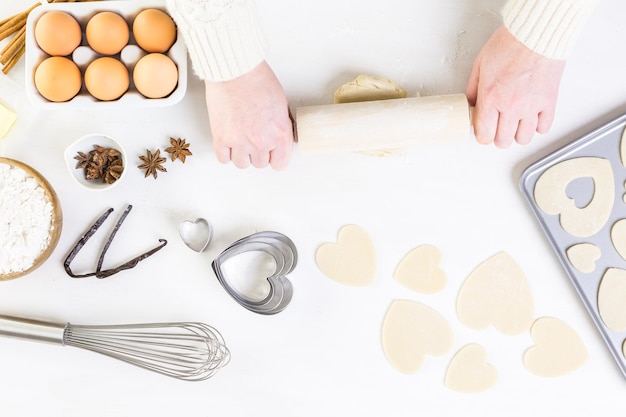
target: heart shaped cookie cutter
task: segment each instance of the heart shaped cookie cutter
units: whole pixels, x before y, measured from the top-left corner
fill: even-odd
[[[285,309],[292,299],[293,289],[291,282],[287,279],[286,275],[293,271],[297,263],[297,251],[293,242],[286,236],[278,232],[264,231],[247,236],[233,243],[218,256],[212,263],[212,267],[219,281],[226,291],[241,305],[247,309],[256,313],[267,315],[275,314]],[[266,297],[261,300],[251,298],[237,290],[228,280],[222,269],[223,263],[238,255],[254,251],[262,252],[269,255],[274,259],[275,265],[274,271],[267,279],[270,289]]]
[[[188,220],[183,221],[179,226],[179,233],[181,238],[187,247],[198,253],[202,252],[207,248],[213,237],[213,229],[211,224],[204,218],[196,218],[193,222]]]

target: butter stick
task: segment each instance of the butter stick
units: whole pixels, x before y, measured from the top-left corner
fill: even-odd
[[[17,119],[17,114],[3,103],[0,101],[0,139],[4,138],[8,133],[14,124]]]

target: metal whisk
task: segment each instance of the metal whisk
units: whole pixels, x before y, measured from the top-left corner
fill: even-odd
[[[161,374],[188,381],[197,381],[209,378],[229,361],[230,354],[220,333],[212,327],[203,323],[193,322],[135,324],[125,325],[98,325],[92,326],[84,325],[60,324],[0,315],[0,335],[77,347],[100,353]]]

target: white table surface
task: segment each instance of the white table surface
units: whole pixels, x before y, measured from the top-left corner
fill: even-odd
[[[0,313],[83,325],[182,320],[204,321],[220,329],[232,353],[232,361],[210,380],[194,383],[177,381],[80,349],[5,339],[0,342],[0,413],[9,416],[118,416],[183,415],[221,416],[456,415],[624,415],[626,383],[522,197],[517,181],[528,164],[626,111],[626,55],[622,54],[624,2],[604,1],[593,15],[569,61],[561,85],[556,121],[550,133],[535,138],[531,145],[500,150],[473,142],[424,146],[386,159],[354,154],[302,155],[297,148],[287,171],[240,169],[215,162],[201,83],[190,73],[188,91],[182,102],[168,109],[96,112],[35,110],[25,98],[23,61],[1,82],[0,97],[16,110],[20,119],[0,145],[0,155],[26,162],[48,177],[61,199],[64,218],[63,232],[56,250],[45,265],[26,277],[0,283]],[[268,59],[282,82],[293,106],[331,103],[334,89],[363,72],[396,79],[411,94],[463,93],[474,55],[499,23],[500,0],[385,1],[258,1],[259,12],[270,48]],[[454,307],[458,287],[477,265],[501,250],[509,252],[525,271],[535,296],[535,317],[554,316],[571,325],[584,340],[590,357],[583,367],[564,377],[544,379],[531,374],[522,366],[522,353],[534,343],[528,333],[512,337],[491,330],[471,331],[458,321]],[[243,309],[221,288],[211,269],[211,261],[233,241],[260,230],[277,230],[295,240],[300,262],[290,277],[295,293],[289,308],[276,316],[261,316]],[[437,309],[450,321],[455,337],[453,349],[443,357],[428,357],[420,370],[412,375],[401,375],[386,361],[379,338],[385,310],[396,299],[416,300]],[[156,245],[158,237],[170,240],[163,250],[133,269],[104,280],[73,280],[66,275],[61,264],[75,242],[92,221],[110,206],[119,214],[128,203],[135,205],[107,257],[113,265]],[[109,191],[91,192],[74,183],[64,166],[63,149],[77,138],[92,131],[107,134],[120,140],[131,158],[125,181]],[[379,260],[375,284],[364,288],[345,287],[326,278],[314,264],[315,249],[322,243],[335,240],[338,229],[345,224],[358,224],[372,236]],[[482,394],[460,394],[445,388],[442,377],[455,351],[470,342],[482,343],[499,374],[497,385]],[[411,248],[428,243],[441,248],[448,285],[434,296],[413,293],[392,280],[397,263]],[[187,138],[194,154],[185,165],[169,163],[156,182],[132,166],[143,151],[167,146],[169,136]],[[208,250],[198,255],[187,248],[178,237],[179,223],[201,217],[211,221],[216,235]],[[32,0],[2,1],[1,18],[30,7]],[[112,220],[96,236],[102,239]],[[76,266],[89,264],[86,255]]]

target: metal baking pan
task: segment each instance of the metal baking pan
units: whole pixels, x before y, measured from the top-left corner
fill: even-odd
[[[610,236],[611,228],[618,220],[626,218],[626,204],[624,199],[625,193],[626,169],[621,160],[620,151],[626,124],[626,113],[530,165],[523,172],[520,179],[520,186],[523,194],[573,285],[622,373],[626,379],[626,358],[623,350],[626,339],[626,332],[616,332],[605,325],[598,310],[598,292],[601,280],[607,268],[615,268],[626,269],[626,262],[615,249]],[[614,201],[608,220],[598,232],[588,237],[577,237],[570,234],[561,227],[559,214],[549,214],[543,211],[535,199],[534,191],[537,181],[547,170],[565,161],[580,157],[596,157],[609,161],[613,172],[615,192]],[[566,253],[567,248],[580,243],[591,243],[600,248],[601,254],[592,272],[581,272],[572,265]],[[594,181],[589,177],[582,176],[569,182],[564,191],[569,198],[573,198],[579,208],[585,207],[590,201],[595,189]]]

